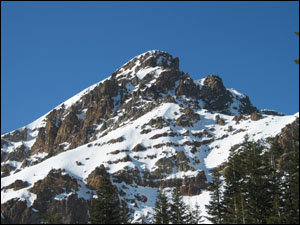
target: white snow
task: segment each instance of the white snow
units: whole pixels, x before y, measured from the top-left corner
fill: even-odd
[[[176,176],[176,177],[191,176],[197,174],[198,171],[204,170],[209,178],[209,170],[225,162],[229,154],[229,149],[234,145],[239,143],[243,140],[243,136],[247,133],[255,140],[278,134],[285,125],[294,121],[297,114],[290,116],[267,116],[259,121],[243,120],[237,125],[232,120],[233,116],[219,114],[226,122],[226,126],[220,126],[216,124],[214,119],[216,114],[206,112],[206,110],[199,110],[198,112],[201,116],[201,120],[192,127],[186,128],[171,126],[174,132],[183,133],[189,129],[191,134],[210,128],[214,127],[213,135],[215,139],[221,137],[229,126],[233,126],[233,132],[241,128],[247,128],[247,131],[235,134],[219,140],[216,140],[210,144],[201,147],[199,152],[194,156],[189,153],[189,146],[179,147],[168,147],[164,146],[159,149],[152,147],[160,143],[174,142],[175,141],[180,144],[197,139],[191,135],[189,136],[171,137],[167,136],[152,140],[150,138],[155,134],[168,132],[169,128],[165,127],[142,135],[140,125],[147,123],[153,118],[162,116],[165,119],[176,119],[180,114],[179,105],[172,103],[165,103],[134,121],[128,123],[116,130],[111,131],[109,134],[91,143],[92,147],[87,147],[87,144],[65,152],[63,152],[36,165],[22,169],[20,172],[1,179],[1,188],[6,186],[18,179],[29,182],[31,186],[17,191],[10,189],[1,193],[1,204],[13,198],[25,199],[28,205],[32,205],[36,196],[28,190],[34,183],[41,179],[45,178],[51,169],[55,169],[64,168],[67,173],[78,179],[81,187],[79,193],[80,197],[89,198],[88,190],[82,181],[98,166],[102,164],[109,168],[109,173],[114,173],[122,169],[126,166],[133,169],[136,165],[141,171],[146,168],[150,170],[156,169],[155,162],[162,157],[170,156],[178,151],[184,151],[189,158],[197,157],[201,161],[199,165],[193,165],[196,171],[178,172],[169,176],[169,178]],[[138,208],[136,220],[141,213],[152,212],[150,209],[154,205],[153,194],[156,189],[146,189],[142,192],[150,201]],[[193,205],[198,200],[202,211],[205,212],[201,201],[208,202],[207,192],[203,192],[202,195],[184,198]],[[115,161],[126,156],[127,153],[133,160],[133,156],[139,156],[140,160],[134,160],[131,162],[122,162],[115,164],[109,164],[108,161]],[[132,152],[129,150],[141,143],[148,148],[145,152]],[[114,144],[106,144],[109,140],[123,136],[124,142],[118,142]],[[128,152],[116,155],[107,154],[117,149],[128,149]],[[61,199],[66,197],[71,193],[66,193],[56,196],[56,199]],[[147,155],[156,155],[158,157],[154,159],[146,158]],[[83,166],[77,166],[76,161],[82,162]],[[131,191],[138,190],[143,190],[138,187],[138,189],[133,188]],[[173,112],[177,112],[179,115],[175,116]],[[208,139],[204,137],[200,140]]]

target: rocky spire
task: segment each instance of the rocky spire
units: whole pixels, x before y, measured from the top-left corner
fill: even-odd
[[[155,67],[159,66],[163,68],[164,69],[168,69],[166,68],[172,69],[179,70],[179,58],[177,57],[173,58],[173,56],[166,52],[158,50],[151,50],[137,56],[132,59],[123,65],[119,70],[121,69],[126,70],[131,70],[133,67],[135,71],[138,71],[139,69],[143,69],[147,67]]]

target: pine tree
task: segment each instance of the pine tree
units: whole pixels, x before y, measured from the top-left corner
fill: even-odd
[[[283,154],[283,150],[280,145],[277,138],[269,138],[267,143],[270,147],[265,153],[262,158],[265,169],[268,184],[267,185],[266,191],[272,203],[271,207],[267,209],[266,218],[266,222],[269,224],[280,224],[284,222],[282,215],[282,210],[284,203],[282,196],[283,194],[282,179],[283,173],[279,170],[279,166],[277,162],[279,157]]]
[[[156,224],[169,224],[170,218],[170,209],[168,201],[166,195],[163,193],[162,186],[159,190],[159,191],[155,205],[154,211],[155,213],[153,219],[153,223]]]
[[[246,138],[242,145],[241,152],[239,156],[242,160],[242,165],[245,170],[245,174],[243,174],[244,183],[242,187],[242,191],[245,196],[245,211],[248,217],[248,223],[254,223],[258,224],[262,223],[266,223],[267,209],[272,208],[272,199],[270,195],[267,191],[269,187],[268,178],[267,166],[263,164],[262,158],[263,152],[264,147],[258,142],[250,141]]]
[[[295,224],[299,224],[299,135],[297,139],[292,140],[290,149],[286,151],[287,153],[284,162],[285,167],[283,169],[284,176],[283,183],[283,187],[284,191],[283,195],[284,201],[283,213],[282,217],[283,217],[285,223]]]
[[[172,224],[187,224],[191,223],[192,218],[189,215],[189,210],[187,206],[183,201],[182,195],[180,194],[179,189],[177,184],[176,186],[173,190],[172,197],[172,202],[170,207],[171,209],[171,218],[170,220]]]
[[[211,197],[210,205],[206,206],[211,217],[208,218],[214,223],[243,224],[263,224],[267,223],[272,224],[299,224],[299,130],[296,129],[296,135],[292,134],[295,140],[288,140],[288,144],[281,145],[278,138],[273,138],[269,139],[267,147],[259,141],[250,141],[247,136],[238,149],[231,151],[225,170],[224,175],[223,195],[221,199],[221,219],[217,220],[217,216],[218,190],[219,178],[220,174],[213,174],[213,181],[210,185]]]
[[[201,215],[202,213],[200,209],[200,207],[198,203],[196,203],[195,208],[194,210],[191,210],[189,214],[190,214],[190,220],[189,218],[190,224],[200,224],[205,221],[202,218],[204,217]]]
[[[242,157],[240,157],[241,153],[240,147],[239,149],[232,148],[230,153],[229,160],[226,166],[224,174],[224,190],[222,199],[221,204],[223,208],[221,212],[223,213],[221,223],[238,224],[245,224],[247,220],[246,206],[245,195],[245,183],[244,178],[246,173],[246,169],[243,164],[245,159]]]
[[[93,224],[119,224],[121,223],[120,218],[120,204],[117,193],[115,189],[112,185],[110,179],[108,175],[104,175],[102,180],[98,188],[97,193],[97,199],[92,199],[92,206],[90,210],[90,216],[89,221]]]
[[[206,205],[207,213],[211,216],[206,218],[215,224],[220,224],[222,220],[224,212],[224,209],[222,205],[222,193],[221,189],[222,185],[221,175],[219,171],[214,170],[212,173],[212,182],[209,184],[208,191],[210,191],[211,200],[209,201],[209,205]]]
[[[128,206],[125,200],[124,200],[122,201],[121,202],[120,220],[120,223],[123,224],[130,224],[130,214]]]

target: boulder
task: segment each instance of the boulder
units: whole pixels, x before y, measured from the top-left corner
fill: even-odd
[[[137,144],[132,150],[132,152],[139,152],[144,151],[147,149],[141,144]]]

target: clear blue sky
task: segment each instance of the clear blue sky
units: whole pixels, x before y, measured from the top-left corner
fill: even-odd
[[[154,49],[162,50],[180,58],[180,68],[194,79],[199,79],[209,74],[216,74],[222,77],[226,87],[235,89],[248,95],[255,107],[273,109],[288,114],[293,114],[299,111],[299,66],[292,61],[299,56],[299,38],[293,33],[299,30],[299,2],[278,1],[270,2],[107,2],[83,2],[1,2],[1,133],[22,127],[33,121],[72,96],[91,85],[107,77],[120,66],[133,57],[146,51]]]

